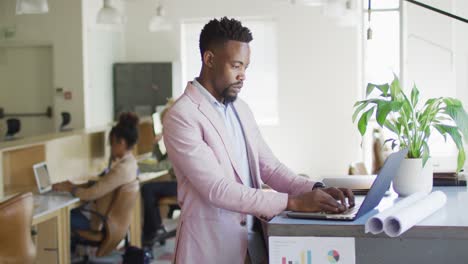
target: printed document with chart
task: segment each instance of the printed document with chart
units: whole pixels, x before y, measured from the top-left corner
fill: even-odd
[[[331,263],[346,264],[355,264],[355,238],[345,237],[280,237],[274,236],[269,238],[269,264],[327,264]]]

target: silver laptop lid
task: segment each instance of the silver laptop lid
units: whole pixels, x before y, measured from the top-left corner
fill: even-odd
[[[391,154],[385,161],[378,175],[372,185],[370,189],[356,215],[356,219],[357,218],[368,212],[373,209],[378,205],[388,189],[389,189],[391,182],[394,178],[403,160],[406,156],[408,152],[408,149],[403,149],[399,151]]]

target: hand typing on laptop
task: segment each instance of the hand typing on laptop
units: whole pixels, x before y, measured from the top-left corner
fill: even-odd
[[[334,220],[353,221],[372,210],[379,204],[389,187],[399,168],[401,163],[408,153],[408,149],[402,149],[397,152],[391,154],[386,160],[383,166],[379,172],[364,200],[358,204],[354,204],[354,197],[352,193],[349,189],[338,188],[322,189],[315,189],[311,192],[300,195],[296,197],[290,197],[288,200],[288,209],[292,211],[287,212],[287,217],[297,218]],[[346,211],[346,203],[345,205],[346,196],[348,198],[349,206],[354,208]]]
[[[329,188],[316,188],[309,192],[296,196],[291,196],[288,198],[288,202],[286,210],[298,212],[320,212],[322,211],[332,213],[342,213],[355,205],[354,196],[351,190],[347,188],[336,188],[333,187]]]
[[[64,181],[66,182],[62,182],[54,184],[53,184],[52,188],[54,191],[67,192],[71,192],[74,186],[74,184],[69,181]]]

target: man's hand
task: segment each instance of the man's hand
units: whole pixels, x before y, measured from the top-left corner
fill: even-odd
[[[53,184],[52,188],[54,191],[65,192],[71,192],[73,187],[74,187],[74,184],[68,181],[67,181],[65,182],[64,182]]]
[[[323,188],[322,190],[330,195],[336,200],[340,201],[342,205],[348,208],[351,208],[355,206],[355,201],[353,193],[350,188],[339,188],[332,187],[328,188]],[[346,198],[348,201],[348,203],[346,203]]]
[[[286,209],[288,210],[300,212],[317,212],[322,211],[334,213],[339,213],[343,212],[347,209],[346,200],[347,196],[350,208],[354,206],[354,196],[351,190],[343,188],[324,188],[322,189],[315,189],[310,192],[305,193],[295,197],[289,197],[287,207]],[[339,200],[340,202],[336,201]]]

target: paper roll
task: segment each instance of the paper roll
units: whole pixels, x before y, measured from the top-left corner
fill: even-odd
[[[384,232],[391,237],[395,237],[400,235],[409,229],[444,206],[447,200],[446,195],[440,191],[436,191],[398,211],[396,211],[385,219],[383,223]]]
[[[376,215],[368,219],[365,225],[365,232],[375,234],[381,233],[384,229],[384,222],[386,218],[392,215],[406,207],[425,197],[427,194],[420,192],[421,193],[416,193],[404,198],[391,207]]]

